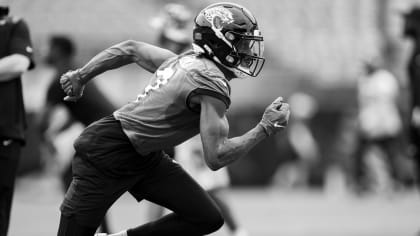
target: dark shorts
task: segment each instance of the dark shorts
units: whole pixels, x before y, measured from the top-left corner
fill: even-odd
[[[66,194],[60,209],[63,215],[70,217],[74,217],[79,224],[87,226],[96,227],[100,224],[107,211],[116,200],[123,194],[128,191],[138,202],[147,198],[148,193],[158,186],[160,182],[171,175],[183,174],[184,170],[169,157],[163,157],[159,164],[146,174],[133,175],[117,178],[105,175],[90,163],[79,156],[75,156],[73,163],[73,180]]]
[[[125,192],[127,191],[139,201],[145,199],[175,212],[158,221],[135,228],[137,233],[144,235],[202,235],[207,234],[215,229],[219,228],[222,219],[218,207],[201,186],[197,183],[173,160],[166,155],[153,170],[146,175],[130,176],[119,178],[115,178],[104,175],[94,167],[83,159],[76,156],[73,163],[74,171],[74,177],[61,208],[62,213],[58,236],[65,236],[91,235],[99,225],[109,207]],[[213,227],[215,222],[217,227]]]
[[[61,206],[62,214],[68,216],[75,216],[78,222],[85,225],[99,225],[103,217],[108,209],[124,192],[128,191],[139,201],[144,198],[143,193],[146,192],[148,187],[143,184],[149,181],[155,181],[152,173],[155,173],[157,169],[166,169],[169,175],[171,170],[181,168],[162,152],[153,153],[147,156],[143,156],[137,153],[122,130],[120,123],[111,116],[108,116],[98,121],[87,127],[75,142],[76,154],[72,162],[73,176],[72,181]]]
[[[120,122],[111,115],[99,120],[88,126],[76,140],[74,144],[76,155],[81,157],[104,173],[106,175],[113,177],[121,177],[133,175],[139,175],[139,173],[144,173],[158,164],[163,154],[162,152],[155,152],[145,156],[138,154],[128,138],[123,131]]]

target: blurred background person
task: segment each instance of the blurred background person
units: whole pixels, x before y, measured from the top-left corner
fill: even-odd
[[[21,76],[26,70],[34,68],[33,56],[33,52],[28,25],[24,19],[9,15],[9,6],[8,1],[1,0],[0,3],[0,236],[6,236],[8,231],[14,188],[15,179],[19,161],[21,149],[25,142],[24,131],[26,127],[25,110],[23,99]]]
[[[413,151],[412,155],[414,159],[417,166],[416,173],[417,171],[417,183],[420,183],[420,8],[416,7],[409,12],[404,15],[404,25],[403,30],[404,36],[412,41],[413,47],[410,58],[408,62],[408,71],[409,83],[410,103],[409,107],[410,121],[409,123],[411,140],[412,151]]]
[[[47,89],[47,94],[44,109],[39,113],[40,128],[43,136],[44,145],[48,146],[54,152],[53,155],[59,155],[55,150],[55,145],[53,140],[62,132],[64,132],[75,123],[80,123],[84,126],[88,126],[91,123],[113,112],[115,107],[105,94],[93,83],[87,86],[87,93],[77,104],[73,102],[67,102],[62,99],[66,96],[61,88],[59,80],[62,74],[70,70],[77,68],[74,58],[76,53],[76,46],[71,38],[65,35],[53,35],[49,38],[48,45],[48,52],[44,61],[55,70],[54,76]],[[67,162],[61,174],[61,180],[64,192],[66,192],[72,180],[72,169],[71,162]],[[65,120],[56,121],[55,113],[60,108],[65,108],[69,115]],[[109,226],[106,216],[101,225],[101,230],[106,233],[109,232]]]
[[[286,142],[290,149],[290,156],[283,158],[288,159],[278,170],[275,177],[275,181],[285,186],[294,188],[297,187],[301,187],[306,188],[313,187],[312,180],[318,178],[314,176],[320,175],[319,171],[321,171],[319,167],[321,164],[321,154],[318,142],[315,137],[311,128],[311,120],[317,112],[318,106],[317,102],[313,96],[303,92],[296,92],[291,95],[288,100],[289,104],[293,107],[293,114],[288,126],[287,133],[287,140]]]
[[[163,8],[159,15],[152,19],[150,23],[152,27],[159,31],[158,36],[157,43],[159,44],[157,45],[170,50],[177,54],[179,54],[191,48],[191,36],[190,36],[192,28],[191,21],[192,23],[192,13],[190,9],[186,6],[182,4],[178,3],[167,3]]]
[[[400,182],[401,172],[399,168],[402,155],[400,139],[402,132],[402,120],[398,105],[400,87],[399,82],[393,74],[381,66],[379,57],[372,57],[363,62],[363,73],[359,78],[357,85],[358,111],[358,144],[354,159],[354,172],[355,189],[357,193],[365,193],[372,190],[394,190]],[[378,155],[384,159],[377,159]],[[375,150],[380,152],[372,152]]]

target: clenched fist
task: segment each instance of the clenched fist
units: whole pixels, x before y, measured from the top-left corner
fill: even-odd
[[[267,135],[269,136],[286,127],[288,123],[290,112],[289,104],[283,102],[283,97],[279,97],[276,99],[266,108],[264,113],[262,119],[259,124],[263,127]]]
[[[85,86],[81,81],[80,78],[80,74],[78,70],[73,70],[75,71],[69,71],[62,75],[60,79],[60,83],[62,88],[67,95],[64,99],[66,101],[71,101],[75,102],[76,101],[82,97]]]

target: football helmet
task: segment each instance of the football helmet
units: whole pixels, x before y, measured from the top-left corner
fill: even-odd
[[[237,76],[242,77],[243,73],[254,77],[258,75],[264,65],[265,59],[263,58],[264,44],[263,38],[258,28],[257,21],[250,11],[240,5],[231,3],[215,3],[201,10],[195,18],[195,26],[193,32],[193,45],[194,49],[198,49],[226,68],[234,72]]]

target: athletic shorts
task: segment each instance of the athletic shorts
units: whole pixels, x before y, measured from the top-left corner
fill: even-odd
[[[138,201],[148,198],[148,193],[153,192],[163,184],[165,184],[165,179],[181,175],[186,175],[185,171],[172,159],[168,156],[164,156],[157,166],[146,174],[140,174],[136,176],[128,176],[121,178],[111,177],[103,174],[103,173],[79,156],[76,156],[73,161],[73,180],[66,194],[63,202],[60,208],[62,214],[68,217],[74,217],[78,224],[91,227],[98,227],[107,211],[116,200],[127,191]],[[167,186],[169,190],[174,186]]]
[[[129,139],[123,131],[120,122],[111,115],[101,119],[88,126],[76,140],[74,144],[76,155],[83,158],[101,171],[106,175],[117,178],[126,176],[135,175],[146,172],[151,168],[157,165],[163,155],[161,151],[151,153],[145,156],[138,154]]]
[[[75,142],[76,153],[72,163],[73,175],[72,181],[60,208],[63,215],[71,217],[74,216],[80,225],[91,226],[95,226],[99,225],[108,208],[126,191],[130,192],[138,201],[142,200],[150,187],[144,185],[150,181],[154,181],[159,182],[160,176],[156,175],[159,169],[164,169],[169,175],[172,170],[176,170],[180,168],[175,162],[162,152],[158,152],[143,156],[137,153],[124,133],[119,122],[110,115],[94,123],[90,126],[86,128]]]

